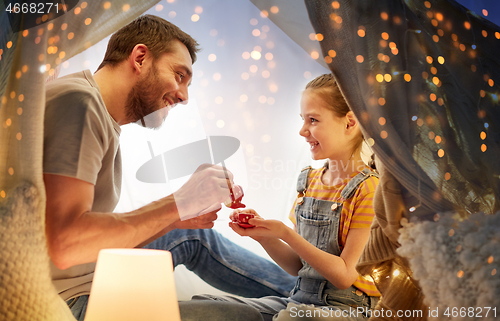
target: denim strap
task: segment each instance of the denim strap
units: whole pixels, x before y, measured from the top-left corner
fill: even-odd
[[[374,172],[367,168],[366,167],[363,171],[358,174],[348,182],[348,183],[344,188],[341,193],[342,200],[346,200],[352,197],[360,184],[367,179],[372,176],[374,176],[378,178],[378,173]]]
[[[308,167],[303,168],[300,173],[298,178],[296,188],[297,188],[297,192],[300,193],[304,194],[304,193],[307,188],[308,184],[308,180],[309,174],[312,169],[312,167],[310,166],[306,166]]]

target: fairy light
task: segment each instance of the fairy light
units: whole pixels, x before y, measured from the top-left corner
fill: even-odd
[[[225,124],[224,120],[219,120],[216,122],[216,125],[218,128],[222,128],[226,125]]]
[[[254,60],[259,60],[261,57],[261,53],[258,51],[255,50],[251,52],[250,55]]]

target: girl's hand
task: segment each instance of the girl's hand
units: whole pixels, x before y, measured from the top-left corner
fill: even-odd
[[[239,209],[235,210],[231,213],[229,217],[232,223],[233,222],[237,222],[238,220],[238,215],[242,213],[251,214],[255,215],[255,217],[260,217],[260,216],[255,210],[247,208],[248,209]]]
[[[230,227],[237,233],[242,236],[248,236],[260,242],[263,238],[283,238],[289,228],[279,220],[267,220],[261,217],[253,210],[247,209],[244,213],[251,213],[256,215],[256,217],[249,220],[249,224],[255,225],[255,227],[249,228],[243,228],[236,223],[232,222],[229,223]],[[234,216],[230,216],[233,218]]]

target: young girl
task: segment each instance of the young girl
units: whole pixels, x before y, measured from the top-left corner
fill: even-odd
[[[290,214],[297,228],[292,230],[280,221],[263,219],[252,209],[236,211],[231,214],[233,220],[240,213],[250,213],[256,216],[248,222],[256,227],[242,228],[236,223],[229,223],[233,230],[243,236],[250,236],[261,244],[274,261],[290,274],[299,276],[290,298],[270,297],[250,299],[204,296],[213,299],[247,304],[259,310],[264,320],[270,320],[282,310],[287,309],[278,315],[277,320],[293,320],[303,316],[315,316],[321,319],[363,320],[369,316],[368,310],[374,307],[380,295],[371,281],[360,276],[354,268],[368,239],[370,226],[374,216],[372,202],[378,179],[375,172],[363,163],[360,154],[363,138],[356,118],[345,102],[332,75],[327,74],[316,78],[307,85],[301,100],[301,116],[304,121],[299,133],[309,143],[313,159],[327,159],[325,166],[319,169],[304,168],[300,174],[297,183],[298,196]],[[322,307],[315,312],[301,303]]]

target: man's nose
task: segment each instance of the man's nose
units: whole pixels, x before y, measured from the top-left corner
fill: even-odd
[[[187,104],[188,100],[188,93],[187,86],[181,86],[177,92],[176,91],[176,95],[177,103],[179,103],[185,105]]]

